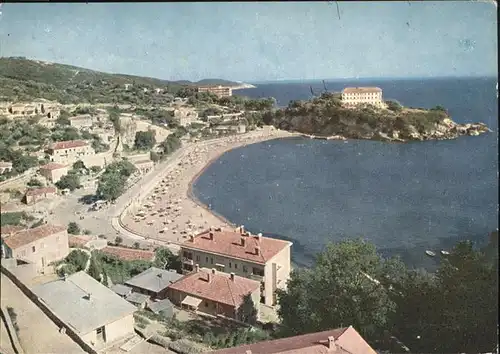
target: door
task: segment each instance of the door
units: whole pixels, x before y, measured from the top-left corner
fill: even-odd
[[[105,327],[103,326],[98,328],[97,327],[96,333],[97,341],[100,342],[106,342]]]

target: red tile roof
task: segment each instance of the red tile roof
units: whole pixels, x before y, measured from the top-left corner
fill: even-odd
[[[199,298],[206,299],[238,308],[243,302],[244,296],[251,293],[260,288],[260,283],[253,280],[238,276],[234,276],[234,281],[230,279],[231,275],[226,273],[220,272],[213,270],[202,269],[198,272],[194,272],[187,275],[169,286],[168,288],[183,292],[189,295],[192,295]]]
[[[195,236],[193,241],[190,240],[183,242],[182,247],[190,249],[199,250],[250,261],[255,263],[264,264],[281,251],[287,247],[291,246],[291,242],[265,237],[250,234],[246,232],[241,233],[238,227],[237,231],[229,230],[213,231],[207,230]],[[213,240],[210,239],[210,232],[213,232]],[[245,241],[245,246],[242,245],[242,237]],[[258,246],[260,248],[257,255],[256,249]]]
[[[18,232],[22,230],[26,229],[26,227],[14,225],[6,225],[0,227],[0,235],[4,236],[8,236]]]
[[[80,236],[70,236],[69,239],[69,243],[70,247],[79,247],[83,246],[93,238],[92,236],[82,235],[78,235]]]
[[[78,140],[75,140],[71,141],[64,141],[53,143],[50,147],[50,149],[55,150],[65,149],[72,148],[87,146],[89,145],[86,141]]]
[[[46,187],[42,188],[28,189],[26,192],[26,196],[31,196],[42,195],[48,193],[56,193],[57,191],[58,190],[54,187]]]
[[[40,169],[47,170],[53,170],[60,169],[66,167],[66,165],[55,163],[48,163],[48,164],[41,166]]]
[[[132,260],[137,260],[152,261],[155,255],[153,251],[141,250],[112,246],[107,246],[100,250],[102,252],[109,255],[114,256],[120,259],[129,261]]]
[[[325,353],[352,354],[377,354],[357,332],[352,326],[346,328],[342,328],[308,334],[286,338],[276,340],[266,341],[248,345],[244,345],[237,347],[219,350],[211,352],[213,354],[244,354],[250,352],[254,354],[321,354]],[[333,337],[334,350],[329,349],[329,337]]]
[[[344,88],[342,92],[345,93],[367,93],[378,92],[382,92],[382,89],[381,89],[377,87],[346,87],[348,88]]]
[[[61,232],[66,231],[66,227],[55,225],[45,224],[38,227],[31,229],[27,229],[16,233],[4,239],[4,241],[10,249],[16,249],[20,247],[28,244],[35,241],[52,235]]]

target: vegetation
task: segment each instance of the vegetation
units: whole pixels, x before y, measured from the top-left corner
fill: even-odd
[[[74,171],[70,171],[67,175],[65,175],[57,182],[54,184],[60,189],[68,189],[71,191],[73,191],[81,186],[80,182],[80,178],[78,174]]]
[[[175,269],[179,273],[181,273],[181,269],[182,265],[179,255],[174,254],[170,249],[164,247],[160,247],[155,250],[155,257],[154,266],[161,269]]]
[[[370,342],[376,344],[387,330],[416,352],[424,353],[467,352],[488,352],[497,346],[497,314],[496,310],[498,270],[480,251],[476,251],[469,242],[461,242],[454,248],[449,257],[443,260],[438,271],[434,274],[409,269],[398,259],[384,259],[377,254],[374,246],[358,240],[329,245],[318,257],[312,269],[298,269],[293,271],[286,291],[278,291],[279,314],[282,321],[281,335],[294,335],[340,327],[348,324],[352,325]],[[445,341],[441,338],[454,338],[454,341]]]
[[[134,144],[135,148],[139,150],[149,150],[154,147],[156,143],[155,136],[155,132],[153,131],[138,131],[135,135],[135,139]]]
[[[121,195],[122,195],[126,188],[126,183],[128,179],[136,170],[135,166],[127,160],[123,160],[118,162],[114,162],[106,167],[105,171],[100,175],[98,183],[97,194],[99,197],[105,200],[116,200]]]
[[[0,226],[12,225],[15,226],[26,226],[28,222],[32,222],[35,218],[34,217],[29,215],[25,212],[7,212],[5,213],[1,213],[0,222]]]
[[[68,225],[67,232],[70,234],[75,235],[79,235],[81,231],[80,226],[75,222],[70,222]]]
[[[160,142],[160,148],[162,149],[163,153],[163,157],[165,157],[171,154],[181,147],[182,144],[179,138],[174,134],[170,134],[161,144]]]
[[[31,178],[27,183],[28,188],[29,187],[33,187],[36,188],[43,187],[43,183],[39,180],[35,178]]]
[[[325,93],[320,96],[308,101],[291,101],[287,108],[264,112],[262,117],[264,124],[271,124],[281,129],[296,131],[307,134],[326,136],[341,135],[347,137],[364,139],[368,138],[373,139],[379,138],[377,133],[381,132],[390,136],[394,131],[398,131],[399,136],[404,139],[411,139],[413,133],[426,134],[436,128],[436,124],[443,123],[444,119],[449,118],[446,111],[433,109],[433,110],[400,108],[396,102],[389,102],[389,109],[383,109],[368,105],[362,105],[354,109],[343,107],[340,99],[335,94]]]

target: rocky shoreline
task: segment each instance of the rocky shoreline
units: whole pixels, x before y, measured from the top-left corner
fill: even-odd
[[[435,128],[424,133],[420,133],[414,128],[409,135],[403,138],[398,130],[394,130],[388,134],[380,131],[374,131],[364,135],[353,135],[355,136],[337,135],[327,136],[299,133],[302,137],[320,140],[344,140],[353,139],[372,140],[392,142],[398,142],[402,143],[416,141],[443,140],[450,140],[458,138],[461,136],[478,136],[485,133],[494,132],[481,122],[461,124],[453,122],[451,119],[447,119],[441,124],[436,124]]]

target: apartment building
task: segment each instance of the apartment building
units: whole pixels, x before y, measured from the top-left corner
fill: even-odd
[[[253,303],[258,313],[259,310],[260,290],[260,285],[258,281],[253,280],[238,276],[233,273],[230,274],[218,272],[214,269],[201,269],[196,264],[195,271],[169,285],[167,289],[168,298],[176,305],[188,310],[202,312],[213,316],[220,315],[236,320],[245,321],[245,310],[241,308],[245,301],[245,297],[249,297]]]
[[[58,142],[54,143],[49,147],[48,152],[50,156],[50,161],[63,164],[71,164],[77,161],[83,156],[94,155],[95,153],[93,149],[89,143],[85,141],[79,140],[75,140],[73,141],[66,141]]]
[[[49,224],[45,224],[35,228],[27,229],[17,232],[9,234],[2,234],[1,241],[2,257],[18,259],[35,264],[38,272],[43,272],[49,263],[65,258],[69,253],[69,246],[67,228],[63,226],[58,226]]]
[[[348,87],[342,90],[342,101],[345,106],[355,106],[361,104],[369,104],[380,107],[383,107],[384,105],[382,98],[382,89],[375,87]]]
[[[68,173],[68,168],[66,165],[55,163],[48,163],[48,164],[41,166],[39,170],[39,173],[49,181],[53,183],[57,183],[62,177]]]
[[[2,174],[7,173],[12,171],[13,164],[11,163],[13,162],[8,162],[0,161],[0,174]]]
[[[260,342],[209,352],[212,354],[283,354],[287,353],[294,354],[315,354],[326,353],[345,354],[378,354],[352,326],[345,328],[341,328],[319,332],[279,339]]]
[[[79,115],[72,117],[69,118],[70,124],[73,127],[78,128],[76,129],[87,128],[87,129],[91,128],[93,123],[92,118],[90,114],[86,114],[82,115]]]
[[[242,226],[234,230],[218,228],[212,228],[195,236],[191,235],[188,241],[183,243],[180,250],[184,273],[193,272],[196,263],[203,268],[214,268],[222,272],[231,273],[261,282],[261,302],[267,305],[272,306],[276,304],[276,290],[286,288],[286,283],[290,276],[291,266],[291,242],[265,237],[261,234],[253,235]]]
[[[216,95],[220,98],[221,97],[228,97],[232,96],[232,89],[233,88],[224,86],[218,85],[220,86],[201,86],[197,88],[197,92],[207,92],[212,93]]]

